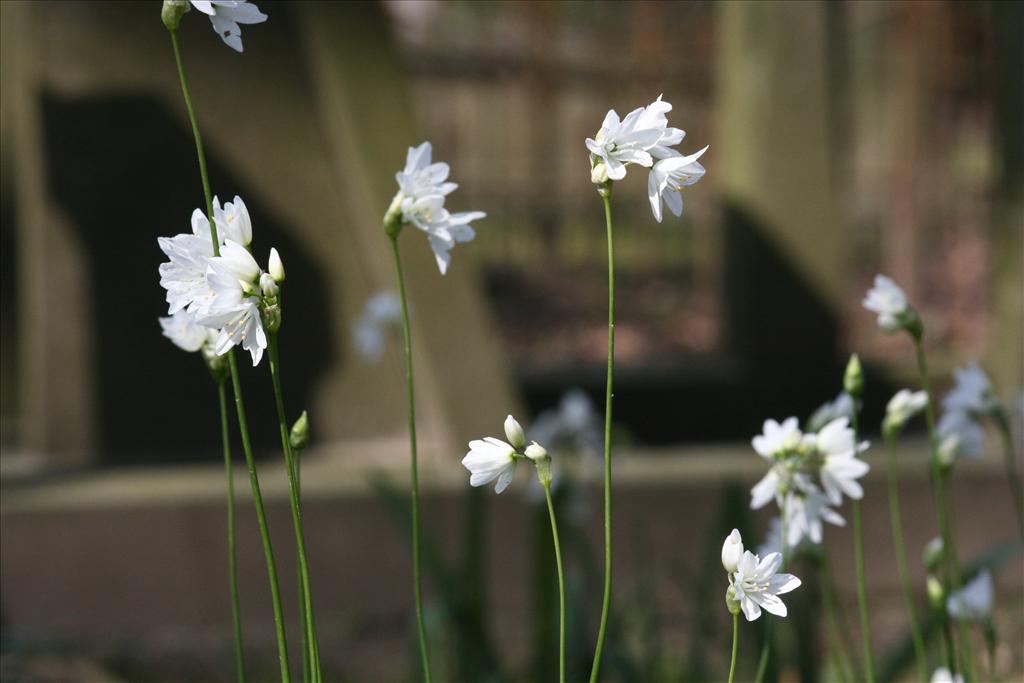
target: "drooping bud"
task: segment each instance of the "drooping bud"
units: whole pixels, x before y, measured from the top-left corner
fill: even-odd
[[[524,431],[520,424],[515,419],[512,415],[508,415],[504,423],[504,430],[509,442],[517,451],[521,451],[526,446],[526,440]]]
[[[289,439],[290,445],[293,450],[299,451],[303,450],[307,447],[309,440],[309,427],[307,411],[304,410],[300,416],[293,425],[290,432]]]
[[[275,282],[279,284],[284,282],[285,278],[285,272],[282,261],[276,248],[272,248],[270,252],[268,268],[269,273]]]
[[[847,365],[844,376],[844,390],[855,399],[859,399],[863,395],[864,383],[863,371],[858,354],[852,354]]]
[[[161,18],[166,28],[171,31],[176,31],[180,23],[181,17],[191,9],[190,4],[188,0],[164,0],[161,12]]]
[[[743,554],[744,549],[740,532],[734,528],[731,533],[727,537],[722,547],[721,556],[723,566],[727,572],[732,573],[738,571],[738,564]]]

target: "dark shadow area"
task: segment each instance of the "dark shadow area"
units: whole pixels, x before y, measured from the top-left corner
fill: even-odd
[[[42,98],[49,189],[78,232],[89,258],[92,280],[82,285],[90,288],[94,319],[100,430],[98,449],[108,464],[203,461],[219,455],[219,427],[216,390],[199,355],[181,352],[163,337],[156,318],[167,313],[163,290],[158,283],[158,265],[166,259],[157,246],[157,237],[190,231],[190,213],[203,202],[191,132],[154,99],[130,94],[64,99],[48,94]],[[207,155],[213,191],[225,202],[237,194],[245,200],[253,223],[255,257],[265,267],[271,245],[280,250],[289,276],[283,290],[284,322],[280,336],[285,402],[295,418],[309,403],[321,368],[330,364],[336,344],[322,324],[328,317],[324,276],[287,229],[262,202],[213,155]],[[252,438],[259,449],[272,449],[279,443],[267,358],[254,370],[247,352],[238,353]]]

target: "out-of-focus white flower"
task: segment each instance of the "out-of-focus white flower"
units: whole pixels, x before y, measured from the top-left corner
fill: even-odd
[[[172,316],[158,318],[160,323],[164,336],[181,349],[187,352],[196,352],[216,338],[216,332],[197,323],[192,315],[184,310],[178,310]]]
[[[826,424],[839,417],[844,417],[851,418],[854,411],[854,402],[852,397],[845,391],[841,391],[832,401],[824,403],[813,413],[807,422],[806,429],[808,432],[815,433],[821,430]]]
[[[977,576],[961,588],[951,593],[947,599],[947,612],[951,617],[961,620],[983,620],[991,615],[994,599],[994,592],[992,576],[987,569],[981,571]]]
[[[248,248],[252,241],[252,230],[250,216],[242,199],[237,194],[232,202],[227,202],[222,207],[218,197],[214,197],[213,201],[214,217],[217,224],[219,238],[221,242],[229,239]]]
[[[666,204],[671,212],[678,217],[682,215],[684,203],[681,190],[698,182],[706,172],[704,167],[697,161],[709,147],[705,147],[692,155],[682,156],[671,156],[654,163],[648,178],[648,195],[654,217],[660,223],[662,219],[662,201]]]
[[[512,415],[508,415],[504,423],[504,429],[506,436],[513,447],[517,450],[522,450],[526,444],[526,439],[524,431],[521,425]]]
[[[402,319],[400,298],[394,292],[381,291],[369,298],[353,328],[353,340],[356,348],[363,357],[372,362],[378,362],[383,355],[386,335],[389,331],[397,329]]]
[[[756,452],[763,457],[770,459],[786,451],[797,448],[800,444],[803,436],[799,428],[798,417],[789,417],[780,424],[771,418],[764,422],[762,435],[755,436],[752,440],[752,445]]]
[[[214,30],[221,38],[224,43],[239,53],[243,52],[240,24],[257,24],[266,21],[268,17],[260,11],[256,5],[249,3],[245,0],[191,0],[191,4],[199,11],[209,16]]]
[[[457,188],[457,184],[447,181],[449,166],[442,162],[432,162],[432,147],[430,142],[425,142],[417,147],[409,148],[405,168],[395,175],[399,188],[384,218],[385,228],[395,235],[402,224],[411,224],[426,233],[441,273],[445,274],[450,262],[450,251],[457,244],[471,241],[476,235],[469,223],[486,217],[485,212],[475,211],[451,214],[445,207],[446,196]]]
[[[576,452],[595,457],[601,455],[603,444],[601,419],[588,395],[580,389],[574,389],[563,395],[556,409],[543,411],[534,422],[528,436],[551,447],[557,452],[565,450]]]
[[[482,440],[474,440],[469,443],[470,450],[462,460],[462,464],[471,473],[470,484],[475,487],[485,485],[492,481],[496,480],[495,492],[500,494],[511,482],[514,476],[516,463],[515,450],[511,445],[493,437],[487,437]]]
[[[744,552],[744,548],[741,535],[737,529],[733,529],[731,533],[726,538],[722,548],[721,555],[723,566],[727,572],[732,573],[738,571],[740,559],[742,558]]]
[[[783,552],[782,539],[782,520],[780,516],[776,516],[771,519],[764,537],[761,544],[757,547],[757,554],[762,557],[774,552]],[[792,557],[792,552],[800,546],[786,545],[786,553],[787,557]]]
[[[165,237],[158,238],[158,246],[170,260],[159,265],[160,285],[166,289],[166,299],[169,305],[168,314],[173,316],[178,310],[186,309],[191,313],[201,312],[209,306],[211,294],[206,280],[207,260],[214,255],[208,219],[201,210],[195,209],[191,218],[192,234],[179,234],[169,238]]]
[[[679,154],[668,147],[682,141],[685,133],[678,129],[668,127],[666,114],[673,106],[660,98],[646,107],[637,108],[621,119],[614,110],[609,110],[595,138],[587,138],[585,144],[591,154],[592,178],[596,184],[608,180],[621,180],[626,176],[626,164],[634,163],[648,168],[653,165],[655,157],[661,158]]]
[[[761,614],[762,609],[772,614],[783,617],[787,615],[787,608],[778,596],[790,592],[801,585],[801,580],[791,574],[777,573],[782,563],[782,555],[774,552],[763,559],[746,550],[739,561],[737,570],[729,577],[735,592],[735,597],[748,621],[756,620]]]
[[[922,552],[922,562],[928,571],[935,571],[940,565],[942,561],[944,552],[944,543],[942,538],[938,536],[931,539],[925,546]]]
[[[905,317],[908,312],[908,303],[905,293],[893,280],[879,273],[875,278],[873,287],[867,294],[862,303],[865,308],[878,314],[878,326],[887,333],[894,333],[905,327]]]
[[[818,432],[816,439],[816,447],[823,457],[820,473],[821,481],[828,499],[835,505],[840,505],[844,493],[851,498],[858,500],[863,497],[863,489],[856,480],[865,475],[870,469],[867,463],[856,457],[867,448],[867,443],[856,444],[854,431],[848,426],[849,418],[839,417],[829,423]]]
[[[787,542],[790,547],[796,547],[805,537],[815,544],[821,544],[823,536],[823,521],[838,526],[845,526],[845,519],[829,506],[829,499],[819,491],[812,487],[808,490],[798,490],[791,493],[786,497],[785,505]]]
[[[989,415],[999,408],[1000,404],[994,393],[990,380],[984,371],[976,361],[972,361],[967,367],[954,369],[955,386],[943,399],[943,406],[946,412],[964,412],[974,416]]]
[[[911,419],[926,408],[928,401],[928,393],[922,390],[914,392],[905,388],[898,391],[890,400],[887,405],[884,426],[885,430],[900,430]]]
[[[964,683],[964,677],[958,673],[955,676],[951,671],[944,667],[939,667],[934,672],[930,680],[930,683]]]
[[[941,419],[937,427],[939,462],[948,467],[961,457],[972,458],[980,457],[983,453],[984,447],[983,431],[979,423],[963,412],[946,412]]]

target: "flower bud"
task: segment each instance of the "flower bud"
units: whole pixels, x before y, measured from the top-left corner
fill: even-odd
[[[281,308],[279,303],[274,303],[270,304],[264,303],[259,306],[265,331],[271,334],[277,333],[281,326]]]
[[[515,419],[512,415],[508,415],[504,423],[504,430],[509,442],[517,451],[521,451],[526,444],[526,440],[524,431],[520,424]]]
[[[525,456],[536,462],[543,460],[550,458],[545,448],[540,445],[536,442],[532,442],[525,450]]]
[[[859,358],[858,354],[852,354],[845,371],[844,380],[844,389],[853,399],[858,399],[862,396],[864,387],[864,380],[862,367]]]
[[[403,192],[399,191],[394,197],[383,219],[383,224],[385,232],[389,238],[393,240],[397,238],[400,233],[403,226],[401,206],[402,202],[405,197]]]
[[[923,553],[923,561],[924,565],[929,572],[937,571],[943,561],[944,551],[944,544],[941,537],[934,537],[925,547]]]
[[[279,293],[279,289],[275,280],[269,273],[262,273],[260,277],[260,286],[263,296],[267,298],[273,298],[277,297]]]
[[[279,284],[285,281],[285,273],[282,261],[276,248],[272,248],[270,252],[268,269],[269,273],[275,282]]]
[[[743,554],[744,549],[740,532],[734,528],[731,533],[727,537],[722,547],[721,556],[723,566],[727,572],[732,573],[738,571],[738,564]]]
[[[940,580],[933,575],[929,575],[926,584],[929,603],[935,608],[944,608],[946,600],[945,590]]]
[[[727,608],[731,615],[738,615],[741,608],[740,603],[736,598],[736,593],[735,588],[731,583],[727,589],[725,599]]]
[[[293,425],[290,432],[289,439],[290,445],[293,450],[300,451],[305,449],[309,441],[309,427],[307,411],[304,410],[300,416]]]
[[[591,176],[592,184],[601,185],[608,181],[607,170],[606,164],[602,161],[598,161],[592,168]]]
[[[164,0],[161,12],[161,18],[166,28],[171,31],[177,31],[182,15],[191,9],[189,0]]]

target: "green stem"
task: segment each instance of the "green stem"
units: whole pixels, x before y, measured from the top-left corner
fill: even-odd
[[[310,641],[306,626],[308,618],[306,612],[304,599],[300,599],[298,603],[299,611],[299,620],[303,627],[300,631],[302,655],[302,673],[304,683],[311,683],[313,674],[312,669],[312,659],[310,651]],[[292,451],[295,468],[295,484],[301,502],[301,460],[302,450],[297,448]],[[297,591],[299,596],[304,596],[304,586],[301,573],[297,573]],[[301,560],[296,548],[296,567],[300,566]]]
[[[428,683],[432,680],[422,597],[419,503],[418,468],[413,369],[410,322],[404,277],[396,235],[391,240],[394,267],[398,286],[402,312],[404,350],[406,377],[408,424],[410,443],[410,469],[414,595],[418,634],[424,679]]]
[[[931,472],[939,530],[943,543],[943,560],[942,565],[946,590],[951,591],[959,587],[958,568],[959,563],[957,558],[949,520],[949,510],[945,487],[945,483],[938,452],[938,437],[936,427],[933,396],[931,391],[928,368],[922,340],[917,335],[912,335],[915,343],[916,359],[922,387],[928,398],[925,409],[929,439]],[[955,675],[959,671],[957,652],[949,617],[943,604],[938,610],[943,632],[948,669]]]
[[[738,611],[732,615],[733,635],[732,639],[731,658],[728,682],[732,683],[734,682],[737,659],[738,649],[739,632]]]
[[[1003,443],[1004,461],[1008,483],[1015,508],[1016,517],[1020,536],[1024,541],[1024,493],[1020,475],[1017,469],[1017,457],[1008,418],[1001,406],[995,411],[993,416],[998,426]]]
[[[829,636],[832,643],[830,650],[834,658],[836,669],[841,681],[844,683],[855,678],[849,658],[839,621],[837,616],[834,583],[827,551],[823,544],[820,562],[821,584],[821,595]]]
[[[223,376],[217,380],[225,473],[227,485],[227,535],[229,578],[232,613],[233,631],[236,666],[236,676],[238,683],[245,683],[245,674],[240,606],[238,590],[234,490],[227,399],[227,394]]]
[[[252,490],[253,502],[257,517],[267,567],[268,581],[271,593],[281,678],[284,683],[291,683],[284,624],[276,566],[249,434],[236,358],[233,349],[227,353],[241,438]],[[176,31],[170,31],[175,60],[183,95],[193,134],[197,153],[214,254],[219,256],[219,241],[213,213],[212,198],[201,137],[186,78]]]
[[[289,486],[289,498],[294,532],[296,541],[300,588],[300,600],[304,610],[302,627],[305,633],[306,646],[309,656],[311,680],[316,681],[320,679],[316,628],[312,602],[307,553],[306,549],[296,466],[293,456],[289,438],[289,430],[283,400],[279,354],[278,334],[274,332],[268,335],[269,362],[280,433]]]
[[[886,436],[888,488],[890,515],[894,548],[899,578],[908,613],[908,618],[920,681],[927,682],[929,678],[925,645],[916,614],[912,586],[909,573],[901,517],[901,511],[897,476],[894,437]]]
[[[863,529],[860,500],[854,499],[852,505],[855,552],[855,563],[858,604],[863,647],[864,665],[867,683],[874,683],[875,678],[874,669],[874,663],[868,603],[866,587],[864,562]],[[852,396],[854,407],[851,416],[851,425],[854,435],[854,442],[856,445],[859,432],[857,402],[857,397]]]
[[[554,508],[550,491],[550,483],[543,483],[550,521],[556,561],[559,591],[559,683],[565,683],[565,635],[566,613],[564,575],[558,530]]]
[[[611,183],[609,182],[598,190],[603,201],[606,224],[608,263],[608,346],[605,409],[604,442],[604,543],[605,549],[603,598],[599,629],[590,678],[590,683],[596,683],[598,679],[605,640],[610,609],[612,580],[612,492],[611,439],[614,357],[615,289],[613,228],[610,197]]]

